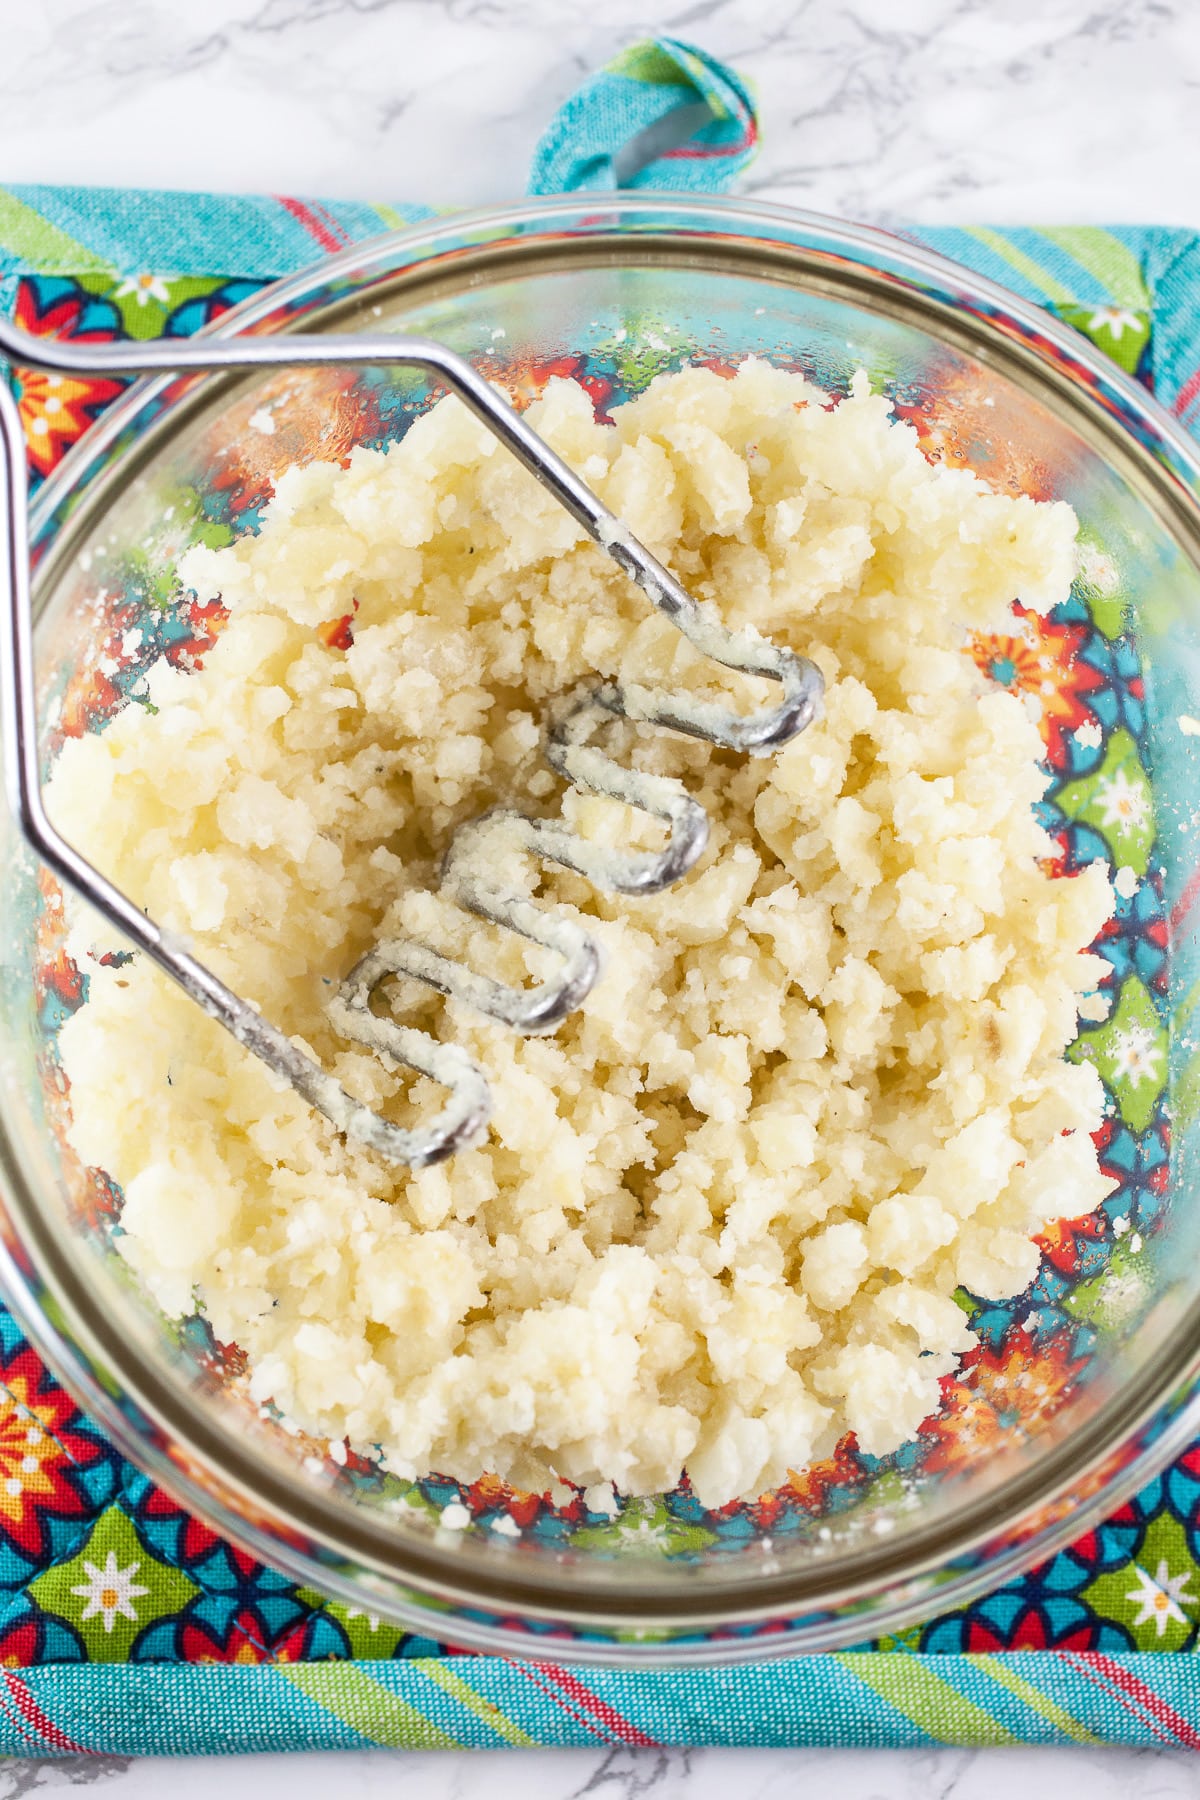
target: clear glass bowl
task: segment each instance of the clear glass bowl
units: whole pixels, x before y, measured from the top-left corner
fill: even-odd
[[[1171,1060],[1166,1102],[1113,1069],[1114,1109],[1101,1150],[1123,1185],[1101,1214],[1048,1239],[1039,1282],[1011,1306],[976,1309],[985,1348],[915,1444],[880,1464],[843,1445],[835,1458],[761,1501],[706,1515],[687,1492],[627,1505],[615,1520],[482,1481],[467,1492],[435,1477],[413,1486],[289,1436],[250,1405],[236,1355],[216,1347],[201,1324],[171,1326],[140,1295],[110,1240],[120,1196],[68,1153],[55,1029],[82,994],[62,954],[56,900],[6,819],[3,832],[3,1283],[15,1312],[54,1368],[134,1461],[222,1531],[319,1590],[431,1636],[481,1647],[612,1662],[719,1661],[861,1641],[973,1597],[1070,1539],[1159,1469],[1200,1426],[1199,1086],[1185,1020],[1200,953],[1187,891],[1200,809],[1200,757],[1178,720],[1200,714],[1200,526],[1196,456],[1166,414],[1080,338],[982,280],[894,238],[767,206],[604,195],[432,222],[348,252],[267,290],[218,322],[217,331],[396,329],[431,335],[477,362],[522,400],[554,373],[579,375],[604,402],[687,360],[726,366],[751,352],[804,370],[834,394],[863,366],[921,431],[929,454],[967,463],[1002,489],[1067,499],[1079,513],[1087,555],[1076,599],[1026,669],[1019,637],[982,646],[982,663],[1000,680],[1033,690],[1075,759],[1051,792],[1050,825],[1071,823],[1067,857],[1106,853],[1104,830],[1141,876],[1104,947],[1135,993],[1141,1056]],[[135,693],[148,658],[202,648],[209,621],[171,595],[174,560],[194,538],[250,528],[282,467],[396,437],[431,397],[420,380],[325,371],[251,379],[143,381],[113,408],[42,489],[33,521],[46,756],[65,732],[94,727]],[[1073,729],[1095,715],[1125,731],[1118,795],[1136,789],[1130,820],[1073,812],[1071,781],[1087,769],[1089,732]],[[249,426],[263,400],[287,392],[273,437]],[[451,1531],[441,1517],[448,1502],[466,1506],[471,1523]],[[1151,795],[1159,834],[1149,855]]]

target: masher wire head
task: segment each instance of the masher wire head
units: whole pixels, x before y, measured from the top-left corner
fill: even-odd
[[[561,824],[501,809],[461,827],[444,862],[443,889],[459,906],[557,954],[562,965],[553,980],[515,989],[409,940],[383,942],[358,962],[326,1006],[333,1030],[449,1089],[447,1102],[430,1121],[413,1129],[400,1127],[359,1101],[254,1005],[236,993],[60,836],[45,813],[37,729],[25,446],[18,410],[6,385],[0,382],[0,437],[6,517],[5,630],[0,630],[0,711],[9,801],[22,833],[46,866],[176,981],[190,997],[351,1140],[413,1169],[434,1164],[479,1139],[491,1113],[486,1077],[465,1050],[378,1013],[371,1003],[383,984],[398,976],[417,980],[523,1033],[552,1030],[583,1001],[602,969],[599,945],[578,919],[490,879],[498,850],[516,850],[573,870],[601,888],[629,894],[650,894],[684,877],[704,851],[707,816],[679,783],[620,766],[592,741],[606,717],[621,716],[750,754],[767,754],[802,731],[819,709],[823,681],[815,664],[749,631],[729,632],[709,605],[695,600],[469,362],[430,339],[387,335],[242,337],[217,330],[186,340],[78,344],[35,337],[0,319],[0,351],[16,363],[67,374],[179,374],[310,366],[416,368],[454,392],[702,654],[728,669],[773,680],[783,688],[778,704],[741,716],[720,705],[629,684],[601,684],[580,696],[550,734],[545,753],[553,768],[581,791],[617,799],[668,825],[668,841],[660,853],[617,850],[588,841]]]

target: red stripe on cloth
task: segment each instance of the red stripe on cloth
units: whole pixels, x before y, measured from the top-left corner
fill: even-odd
[[[535,1666],[582,1707],[600,1721],[618,1740],[641,1747],[658,1747],[655,1740],[644,1733],[583,1684],[575,1675],[560,1666],[541,1663]]]
[[[26,1723],[14,1706],[10,1704],[10,1699],[4,1688],[0,1687],[0,1714],[7,1723],[11,1724],[21,1739],[36,1747],[44,1747],[44,1741],[37,1732]]]
[[[1140,1727],[1146,1729],[1161,1743],[1169,1747],[1175,1742],[1172,1734],[1147,1718],[1143,1709],[1129,1698],[1114,1690],[1100,1673],[1084,1663],[1083,1658],[1089,1653],[1080,1653],[1076,1656],[1060,1652],[1052,1652],[1075,1670],[1078,1674],[1115,1702],[1134,1718]]]
[[[88,1749],[71,1738],[41,1710],[25,1682],[10,1670],[3,1670],[4,1682],[10,1695],[26,1720],[39,1732],[46,1743],[56,1750],[72,1753],[90,1754]]]
[[[612,1742],[611,1737],[582,1713],[568,1703],[564,1695],[547,1682],[538,1678],[537,1666],[510,1659],[505,1659],[510,1661],[510,1665],[541,1692],[545,1694],[569,1717],[602,1742]]]
[[[1172,406],[1172,411],[1178,416],[1182,416],[1200,392],[1200,368],[1197,368],[1184,384]]]
[[[285,196],[275,196],[279,202],[310,234],[326,251],[335,251],[340,249],[345,240],[334,235],[310,207],[296,198]]]
[[[312,213],[324,223],[331,233],[335,235],[342,246],[350,241],[348,234],[328,207],[317,201],[311,201],[307,203]]]
[[[1173,930],[1177,930],[1181,925],[1193,906],[1200,897],[1200,865],[1191,875],[1170,915],[1169,921]]]
[[[1100,1652],[1080,1652],[1078,1660],[1087,1663],[1105,1676],[1115,1686],[1135,1699],[1150,1717],[1170,1730],[1179,1742],[1192,1749],[1200,1748],[1200,1732],[1165,1700],[1140,1679],[1110,1657]]]
[[[746,129],[741,140],[731,145],[695,146],[684,145],[662,153],[662,159],[708,159],[739,154],[757,145],[758,135],[756,122],[751,116],[746,123]]]

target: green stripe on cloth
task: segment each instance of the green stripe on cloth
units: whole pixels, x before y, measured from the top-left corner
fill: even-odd
[[[973,1655],[967,1659],[985,1675],[1015,1695],[1039,1717],[1053,1726],[1064,1736],[1075,1742],[1093,1744],[1103,1742],[1098,1736],[1054,1700],[1041,1688],[1028,1679],[1002,1658],[994,1655]]]
[[[936,1742],[981,1745],[1009,1745],[1021,1741],[993,1715],[968,1698],[933,1668],[931,1660],[903,1655],[860,1653],[844,1653],[837,1659],[875,1693]]]
[[[427,1714],[365,1673],[361,1665],[343,1661],[324,1663],[276,1664],[278,1674],[341,1721],[378,1745],[415,1749],[462,1749],[466,1743],[441,1729]]]
[[[1042,265],[1022,251],[1004,234],[992,227],[964,227],[968,236],[985,246],[1011,267],[1018,271],[1051,303],[1059,305],[1071,305],[1075,298],[1071,291],[1047,271]]]
[[[1143,311],[1152,309],[1152,296],[1137,257],[1113,233],[1098,227],[1044,226],[1038,228],[1039,234],[1058,246],[1107,287],[1114,301],[1120,306]]]
[[[413,223],[413,217],[411,213],[406,215],[395,207],[382,203],[374,202],[374,210],[378,213],[381,224],[388,230],[393,231],[401,230]]]
[[[463,1706],[507,1743],[516,1747],[536,1746],[537,1740],[501,1711],[498,1705],[472,1687],[448,1665],[447,1659],[424,1658],[413,1660],[413,1666]]]
[[[74,274],[111,273],[111,265],[95,251],[60,229],[9,191],[0,188],[0,254],[33,272],[49,274],[67,270]]]

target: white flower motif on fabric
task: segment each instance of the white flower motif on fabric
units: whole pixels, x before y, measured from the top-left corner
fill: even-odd
[[[1186,1625],[1190,1623],[1183,1607],[1197,1605],[1197,1597],[1188,1595],[1185,1591],[1190,1580],[1191,1570],[1171,1578],[1167,1559],[1161,1559],[1154,1577],[1136,1564],[1135,1571],[1139,1585],[1124,1596],[1127,1600],[1137,1603],[1139,1610],[1133,1621],[1135,1629],[1153,1620],[1156,1637],[1162,1638],[1170,1622]]]
[[[72,1593],[83,1598],[87,1602],[81,1615],[83,1622],[98,1614],[102,1615],[104,1630],[110,1634],[118,1616],[137,1622],[137,1612],[133,1601],[151,1592],[147,1587],[135,1583],[134,1578],[141,1565],[136,1560],[124,1571],[118,1567],[116,1552],[109,1550],[102,1570],[86,1559],[83,1566],[88,1580],[70,1589]]]
[[[1162,1076],[1162,1048],[1153,1031],[1140,1022],[1134,1022],[1115,1033],[1110,1050],[1111,1063],[1115,1077],[1137,1087],[1146,1082],[1157,1082]]]
[[[1133,311],[1111,307],[1103,307],[1094,312],[1089,321],[1089,330],[1107,330],[1114,339],[1119,341],[1127,329],[1137,331],[1143,327],[1143,320]]]
[[[669,1528],[663,1524],[656,1524],[644,1518],[635,1522],[626,1523],[617,1528],[615,1535],[621,1542],[642,1547],[665,1547],[668,1543],[670,1535]]]
[[[116,290],[115,297],[119,299],[130,298],[135,299],[139,308],[144,307],[152,300],[162,305],[169,304],[169,293],[163,280],[148,273],[144,273],[134,277],[127,278]]]
[[[1095,797],[1100,809],[1103,825],[1113,828],[1132,828],[1143,827],[1149,823],[1150,811],[1149,795],[1145,781],[1132,778],[1124,768],[1120,768],[1098,784]]]
[[[1079,571],[1084,580],[1104,596],[1110,596],[1116,592],[1119,578],[1116,564],[1112,556],[1093,545],[1085,545],[1079,551]]]

